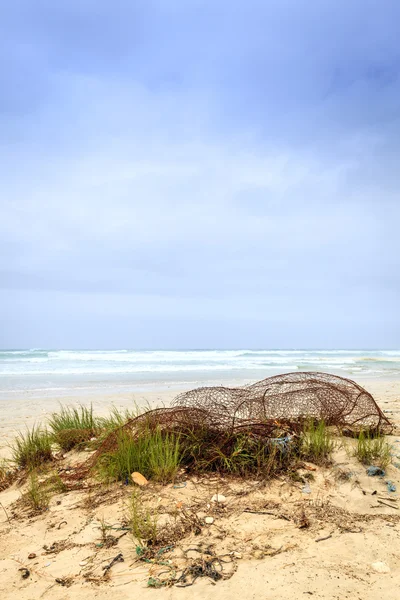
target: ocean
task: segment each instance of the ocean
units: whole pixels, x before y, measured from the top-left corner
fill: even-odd
[[[0,350],[0,398],[5,399],[27,395],[35,397],[98,394],[171,388],[181,389],[203,385],[233,385],[251,382],[276,374],[294,371],[324,371],[356,379],[397,379],[400,375],[400,351],[396,350],[245,350],[146,350],[53,350],[32,349],[28,350]]]

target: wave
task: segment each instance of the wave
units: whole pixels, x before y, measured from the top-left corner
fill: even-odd
[[[10,370],[4,370],[0,371],[0,375],[6,376],[37,375],[66,375],[115,374],[153,373],[186,372],[228,371],[259,370],[277,370],[277,365],[253,365],[245,368],[241,365],[222,364],[212,365],[142,365],[119,367],[114,366],[112,367],[103,366],[95,367],[67,367],[60,369],[55,368],[50,370],[31,370],[27,369],[22,373]],[[294,364],[287,366],[289,370],[298,370],[298,366]]]
[[[88,376],[93,375],[107,377],[131,374],[133,378],[140,377],[140,374],[201,373],[206,377],[208,373],[224,372],[243,373],[253,371],[266,374],[301,370],[330,371],[346,374],[347,373],[389,375],[400,373],[400,350],[349,350],[252,350],[248,349],[228,350],[144,350],[138,351],[126,349],[116,350],[54,350],[33,349],[29,350],[0,350],[0,385],[7,386],[3,378],[10,377],[15,380],[30,376],[48,378],[46,385],[51,386],[51,377]]]

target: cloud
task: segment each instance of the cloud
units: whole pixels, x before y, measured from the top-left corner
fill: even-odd
[[[47,1],[10,5],[3,21],[3,61],[1,68],[0,126],[3,131],[0,158],[5,174],[1,179],[0,268],[4,346],[61,345],[98,345],[146,346],[146,331],[153,346],[316,346],[399,345],[399,331],[388,326],[395,320],[400,283],[397,277],[399,190],[396,164],[399,148],[399,62],[396,33],[398,3],[386,1],[378,7],[359,2],[253,2],[245,8],[242,3],[172,2],[129,3],[70,2],[61,6]]]

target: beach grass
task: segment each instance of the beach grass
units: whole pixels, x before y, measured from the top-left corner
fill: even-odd
[[[47,486],[43,485],[39,480],[37,472],[34,470],[30,472],[28,480],[28,488],[26,492],[23,497],[24,501],[34,510],[39,512],[44,510],[48,508],[50,500],[50,494],[48,493]]]
[[[145,412],[146,408],[140,407],[137,405],[135,403],[132,409],[127,408],[123,410],[116,408],[118,407],[113,406],[108,416],[98,418],[98,425],[101,430],[100,433],[100,437],[104,438],[108,434],[123,426],[129,421],[137,417],[144,412]]]
[[[142,495],[138,489],[134,489],[131,495],[129,503],[129,525],[133,536],[136,542],[138,542],[140,546],[145,547],[155,545],[157,539],[158,527],[158,516],[155,509],[151,510],[149,507],[145,507],[142,500]]]
[[[372,436],[368,434],[368,432],[361,431],[358,437],[354,451],[354,455],[362,464],[378,466],[383,469],[387,468],[391,461],[391,455],[390,446],[382,436]]]
[[[53,413],[48,422],[54,442],[59,445],[63,451],[67,451],[88,441],[98,433],[99,429],[99,421],[94,415],[92,404],[88,407],[80,405],[78,407],[62,406],[60,412]]]
[[[300,456],[308,460],[317,464],[322,464],[328,462],[335,447],[335,442],[331,433],[323,420],[320,421],[308,420],[305,425],[300,440]]]
[[[263,476],[267,478],[281,470],[284,466],[289,464],[291,457],[291,451],[289,447],[283,447],[245,433],[235,434],[229,432],[221,433],[209,428],[200,428],[181,437],[182,464],[186,466],[189,471],[196,472],[215,472],[241,476],[252,475]]]
[[[98,465],[98,470],[102,478],[108,481],[119,480],[130,482],[131,472],[139,472],[147,478],[163,483],[173,481],[178,471],[181,459],[179,437],[171,433],[167,433],[157,430],[144,430],[135,438],[122,430],[118,436],[116,449],[101,456]]]
[[[25,433],[19,432],[11,446],[12,461],[20,468],[25,468],[29,470],[35,469],[39,467],[43,464],[52,460],[52,441],[49,432],[43,428],[34,426],[31,430],[28,429]]]

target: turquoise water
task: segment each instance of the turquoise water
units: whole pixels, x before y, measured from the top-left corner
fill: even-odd
[[[394,350],[329,350],[198,350],[176,351],[163,350],[149,351],[125,350],[50,350],[33,349],[0,351],[0,397],[28,392],[40,395],[54,395],[79,392],[83,390],[97,392],[137,389],[144,386],[156,389],[161,386],[221,383],[258,380],[275,374],[293,371],[325,371],[357,379],[374,378],[394,379],[400,377],[400,351]]]

